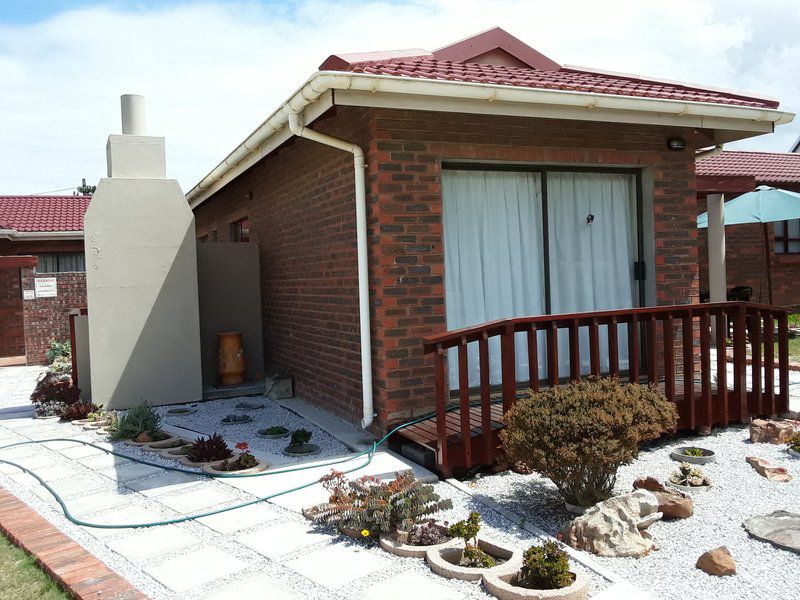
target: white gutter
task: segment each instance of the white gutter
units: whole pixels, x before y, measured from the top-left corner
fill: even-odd
[[[16,240],[23,241],[51,241],[84,240],[84,233],[80,231],[41,232],[20,232],[14,229],[0,229],[0,239]]]
[[[712,148],[704,150],[697,151],[694,157],[695,161],[714,157],[720,154],[723,150],[723,144],[718,144]]]
[[[374,410],[372,376],[371,325],[369,306],[369,286],[366,203],[365,170],[364,152],[360,146],[305,127],[296,112],[287,104],[282,108],[286,115],[289,130],[296,136],[345,151],[353,154],[354,165],[356,219],[358,286],[361,358],[361,371],[363,415],[361,425],[363,429],[368,429],[375,416]]]
[[[557,90],[548,90],[498,85],[433,80],[333,71],[320,71],[313,75],[302,87],[193,188],[186,194],[191,206],[195,208],[220,187],[251,166],[255,155],[259,158],[265,154],[261,148],[273,134],[287,127],[286,107],[291,113],[299,114],[328,90],[350,90],[448,98],[455,101],[467,99],[533,105],[570,107],[590,110],[599,109],[652,114],[656,123],[658,115],[671,115],[681,117],[694,117],[723,118],[777,125],[790,122],[794,117],[793,113],[772,109],[694,102]]]

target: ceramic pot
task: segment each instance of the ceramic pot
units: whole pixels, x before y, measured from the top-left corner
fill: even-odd
[[[222,386],[228,386],[237,385],[243,383],[246,370],[243,349],[241,332],[217,333],[218,341],[217,372],[219,381]]]
[[[317,444],[306,443],[305,444],[289,445],[282,451],[285,455],[294,457],[303,456],[310,456],[318,454],[321,450]]]
[[[585,600],[588,596],[588,578],[582,571],[571,572],[575,578],[572,584],[564,588],[544,590],[531,589],[513,585],[512,582],[517,575],[518,570],[510,571],[506,570],[502,572],[489,572],[483,576],[483,585],[489,593],[502,600]]]
[[[203,473],[204,472],[211,475],[243,475],[257,473],[264,471],[269,467],[268,463],[259,460],[255,467],[234,471],[223,471],[216,468],[222,465],[224,461],[220,461],[213,463],[207,463],[202,466]],[[229,459],[229,463],[237,459]]]
[[[509,571],[516,572],[522,566],[522,553],[483,539],[478,539],[478,546],[493,558],[505,561],[493,567],[465,567],[457,564],[464,549],[463,544],[432,550],[426,551],[426,559],[432,571],[444,577],[469,581],[480,581],[484,575],[493,570],[502,573]]]
[[[283,439],[288,437],[291,435],[291,431],[288,430],[283,433],[277,434],[271,434],[263,433],[261,432],[266,431],[266,428],[261,430],[257,431],[257,435],[264,438],[269,439]]]

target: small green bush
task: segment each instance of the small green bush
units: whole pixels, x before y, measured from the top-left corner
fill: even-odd
[[[291,446],[295,446],[307,444],[312,438],[312,433],[304,429],[300,429],[292,432],[290,442]]]
[[[158,433],[161,427],[161,418],[146,402],[129,408],[126,414],[119,416],[116,420],[112,422],[109,428],[110,435],[112,440],[133,439],[142,433],[146,433],[154,440],[158,437]]]
[[[459,538],[464,540],[465,546],[460,559],[459,565],[467,567],[480,568],[488,568],[496,566],[495,560],[479,547],[477,535],[481,527],[480,523],[481,519],[480,514],[474,511],[469,514],[467,519],[455,523],[449,527],[448,532],[450,536]]]
[[[574,578],[570,571],[567,554],[560,548],[556,542],[550,540],[539,546],[532,546],[524,552],[523,563],[515,583],[519,586],[531,589],[541,590],[560,589],[573,584]]]
[[[797,431],[791,435],[787,441],[787,446],[795,452],[800,452],[800,431]]]
[[[677,409],[657,388],[636,384],[620,384],[618,380],[609,378],[592,378],[532,393],[518,402],[504,417],[504,428],[500,434],[504,450],[512,463],[519,461],[553,481],[566,501],[586,508],[611,497],[619,466],[630,463],[637,456],[641,442],[655,439],[674,428],[677,420]]]
[[[48,365],[52,364],[56,359],[62,357],[67,358],[71,358],[71,347],[69,342],[59,342],[54,339],[49,340],[49,347],[45,354],[46,361]]]

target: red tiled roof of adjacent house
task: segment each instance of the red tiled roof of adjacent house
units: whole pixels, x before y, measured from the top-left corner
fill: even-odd
[[[83,218],[91,200],[91,196],[0,196],[0,229],[11,229],[21,232],[46,232],[83,231]]]
[[[767,183],[800,183],[800,153],[746,151],[724,151],[716,156],[696,161],[696,174],[704,176],[753,176],[758,184]]]
[[[498,65],[448,61],[425,57],[415,57],[352,63],[337,69],[350,72],[447,81],[502,85],[540,89],[595,93],[623,96],[710,103],[759,108],[778,108],[779,102],[767,98],[751,97],[747,95],[678,83],[663,82],[630,76],[583,70],[572,67],[562,67],[557,70],[544,70]]]

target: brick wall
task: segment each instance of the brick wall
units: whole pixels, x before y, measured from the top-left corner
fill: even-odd
[[[19,268],[0,268],[0,357],[17,356],[25,356],[25,350],[22,302],[21,297]]]
[[[34,289],[34,281],[36,277],[56,277],[58,297],[50,298],[40,298],[23,301],[25,340],[25,348],[28,364],[44,364],[45,354],[50,340],[69,341],[69,312],[73,309],[86,307],[86,292],[85,273],[76,272],[36,275],[32,268],[21,269],[23,289]]]
[[[288,371],[294,378],[297,393],[341,415],[352,417],[359,414],[361,403],[360,363],[353,160],[351,154],[302,139],[295,138],[219,192],[195,212],[198,238],[207,235],[212,239],[216,230],[218,242],[230,241],[229,224],[247,215],[250,221],[250,240],[260,243],[264,354],[267,366]],[[325,118],[314,127],[329,134],[366,144],[368,132],[368,111],[356,109],[337,109],[346,114],[346,119]]]
[[[314,124],[314,128],[363,144],[367,154],[374,389],[379,428],[404,417],[431,409],[432,365],[422,354],[421,337],[445,330],[444,267],[442,236],[441,170],[442,160],[509,161],[643,167],[652,175],[656,245],[656,297],[659,304],[696,301],[698,292],[697,230],[692,226],[697,213],[692,148],[682,153],[667,152],[664,141],[676,132],[661,128],[588,122],[337,107],[335,116]],[[356,421],[360,411],[355,244],[351,158],[347,155],[303,140],[293,140],[215,195],[196,211],[199,237],[217,230],[219,240],[227,240],[229,223],[246,215],[251,218],[251,238],[261,243],[265,357],[294,374],[298,392]]]

